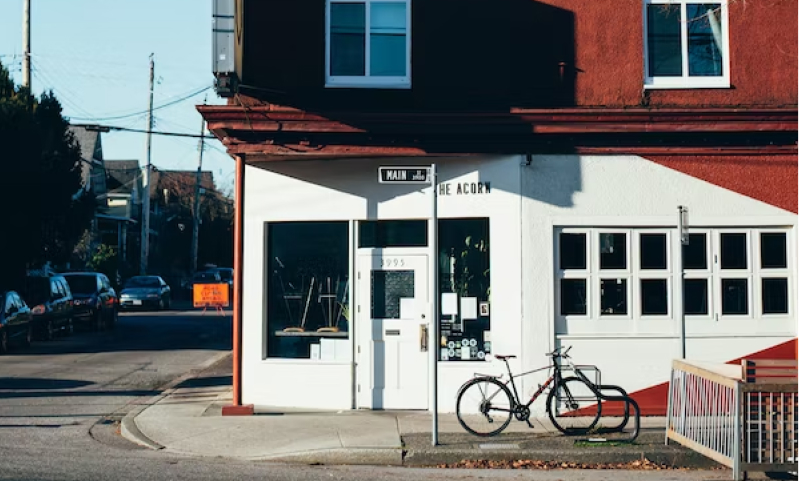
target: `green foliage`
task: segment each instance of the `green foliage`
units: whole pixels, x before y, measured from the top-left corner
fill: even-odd
[[[7,70],[0,64],[0,173],[0,205],[4,206],[3,215],[4,231],[13,235],[4,235],[5,248],[0,251],[0,284],[18,285],[27,267],[39,266],[49,261],[57,265],[66,262],[84,230],[89,226],[95,208],[92,194],[82,192],[79,146],[68,129],[68,122],[62,115],[61,105],[52,93],[45,93],[38,99],[30,95],[29,89],[15,86]]]
[[[104,244],[100,244],[91,255],[86,266],[93,270],[105,274],[113,283],[117,277],[118,265],[118,254],[116,248]]]

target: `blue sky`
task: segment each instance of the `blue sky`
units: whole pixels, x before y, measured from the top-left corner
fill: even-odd
[[[76,123],[92,123],[146,129],[146,115],[138,113],[148,110],[149,54],[154,53],[156,82],[154,97],[155,107],[213,84],[211,69],[212,0],[31,0],[32,87],[36,96],[52,88],[63,105],[64,113]],[[21,83],[22,21],[23,0],[0,0],[0,62],[10,69],[15,80]],[[155,130],[199,134],[202,119],[194,107],[207,97],[208,104],[223,104],[211,88],[187,100],[155,112]],[[196,170],[197,165],[198,139],[153,135],[152,164],[164,169]],[[142,165],[145,161],[145,134],[112,131],[102,134],[104,157],[109,160],[138,159]],[[233,163],[217,140],[207,141],[202,169],[213,171],[217,187],[224,191],[232,191]],[[113,120],[104,118],[134,113],[138,115]]]

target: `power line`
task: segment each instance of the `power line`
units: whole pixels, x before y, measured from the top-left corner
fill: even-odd
[[[88,121],[102,121],[117,120],[145,114],[149,111],[145,110],[128,114],[105,117],[72,117],[71,120]],[[213,87],[208,85],[179,98],[165,103],[155,107],[152,109],[153,111],[162,109],[171,106],[189,99]]]

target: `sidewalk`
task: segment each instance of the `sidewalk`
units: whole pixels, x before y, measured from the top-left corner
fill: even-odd
[[[347,411],[257,410],[254,416],[221,416],[221,407],[231,401],[230,358],[228,354],[197,376],[180,380],[176,385],[134,409],[122,421],[122,434],[133,442],[167,452],[198,456],[218,456],[250,460],[265,460],[311,464],[360,464],[426,466],[457,463],[466,460],[535,460],[571,463],[622,463],[643,460],[678,467],[712,468],[717,464],[681,446],[664,446],[664,418],[643,418],[641,433],[635,444],[591,444],[560,435],[546,419],[531,420],[536,429],[531,430],[525,423],[514,421],[504,433],[492,438],[479,438],[465,433],[452,413],[439,416],[439,446],[431,447],[431,416],[425,412],[379,411]]]

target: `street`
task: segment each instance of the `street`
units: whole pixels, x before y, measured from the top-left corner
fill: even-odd
[[[173,311],[166,313],[126,313],[121,315],[116,330],[103,333],[83,332],[48,343],[41,342],[26,350],[16,350],[0,360],[0,480],[154,480],[158,479],[225,480],[257,479],[284,480],[464,479],[597,480],[693,480],[724,479],[728,472],[680,471],[543,471],[418,469],[377,467],[297,466],[228,460],[220,458],[182,458],[138,447],[118,434],[118,422],[135,404],[156,395],[161,387],[225,355],[230,347],[230,318],[207,313]]]

